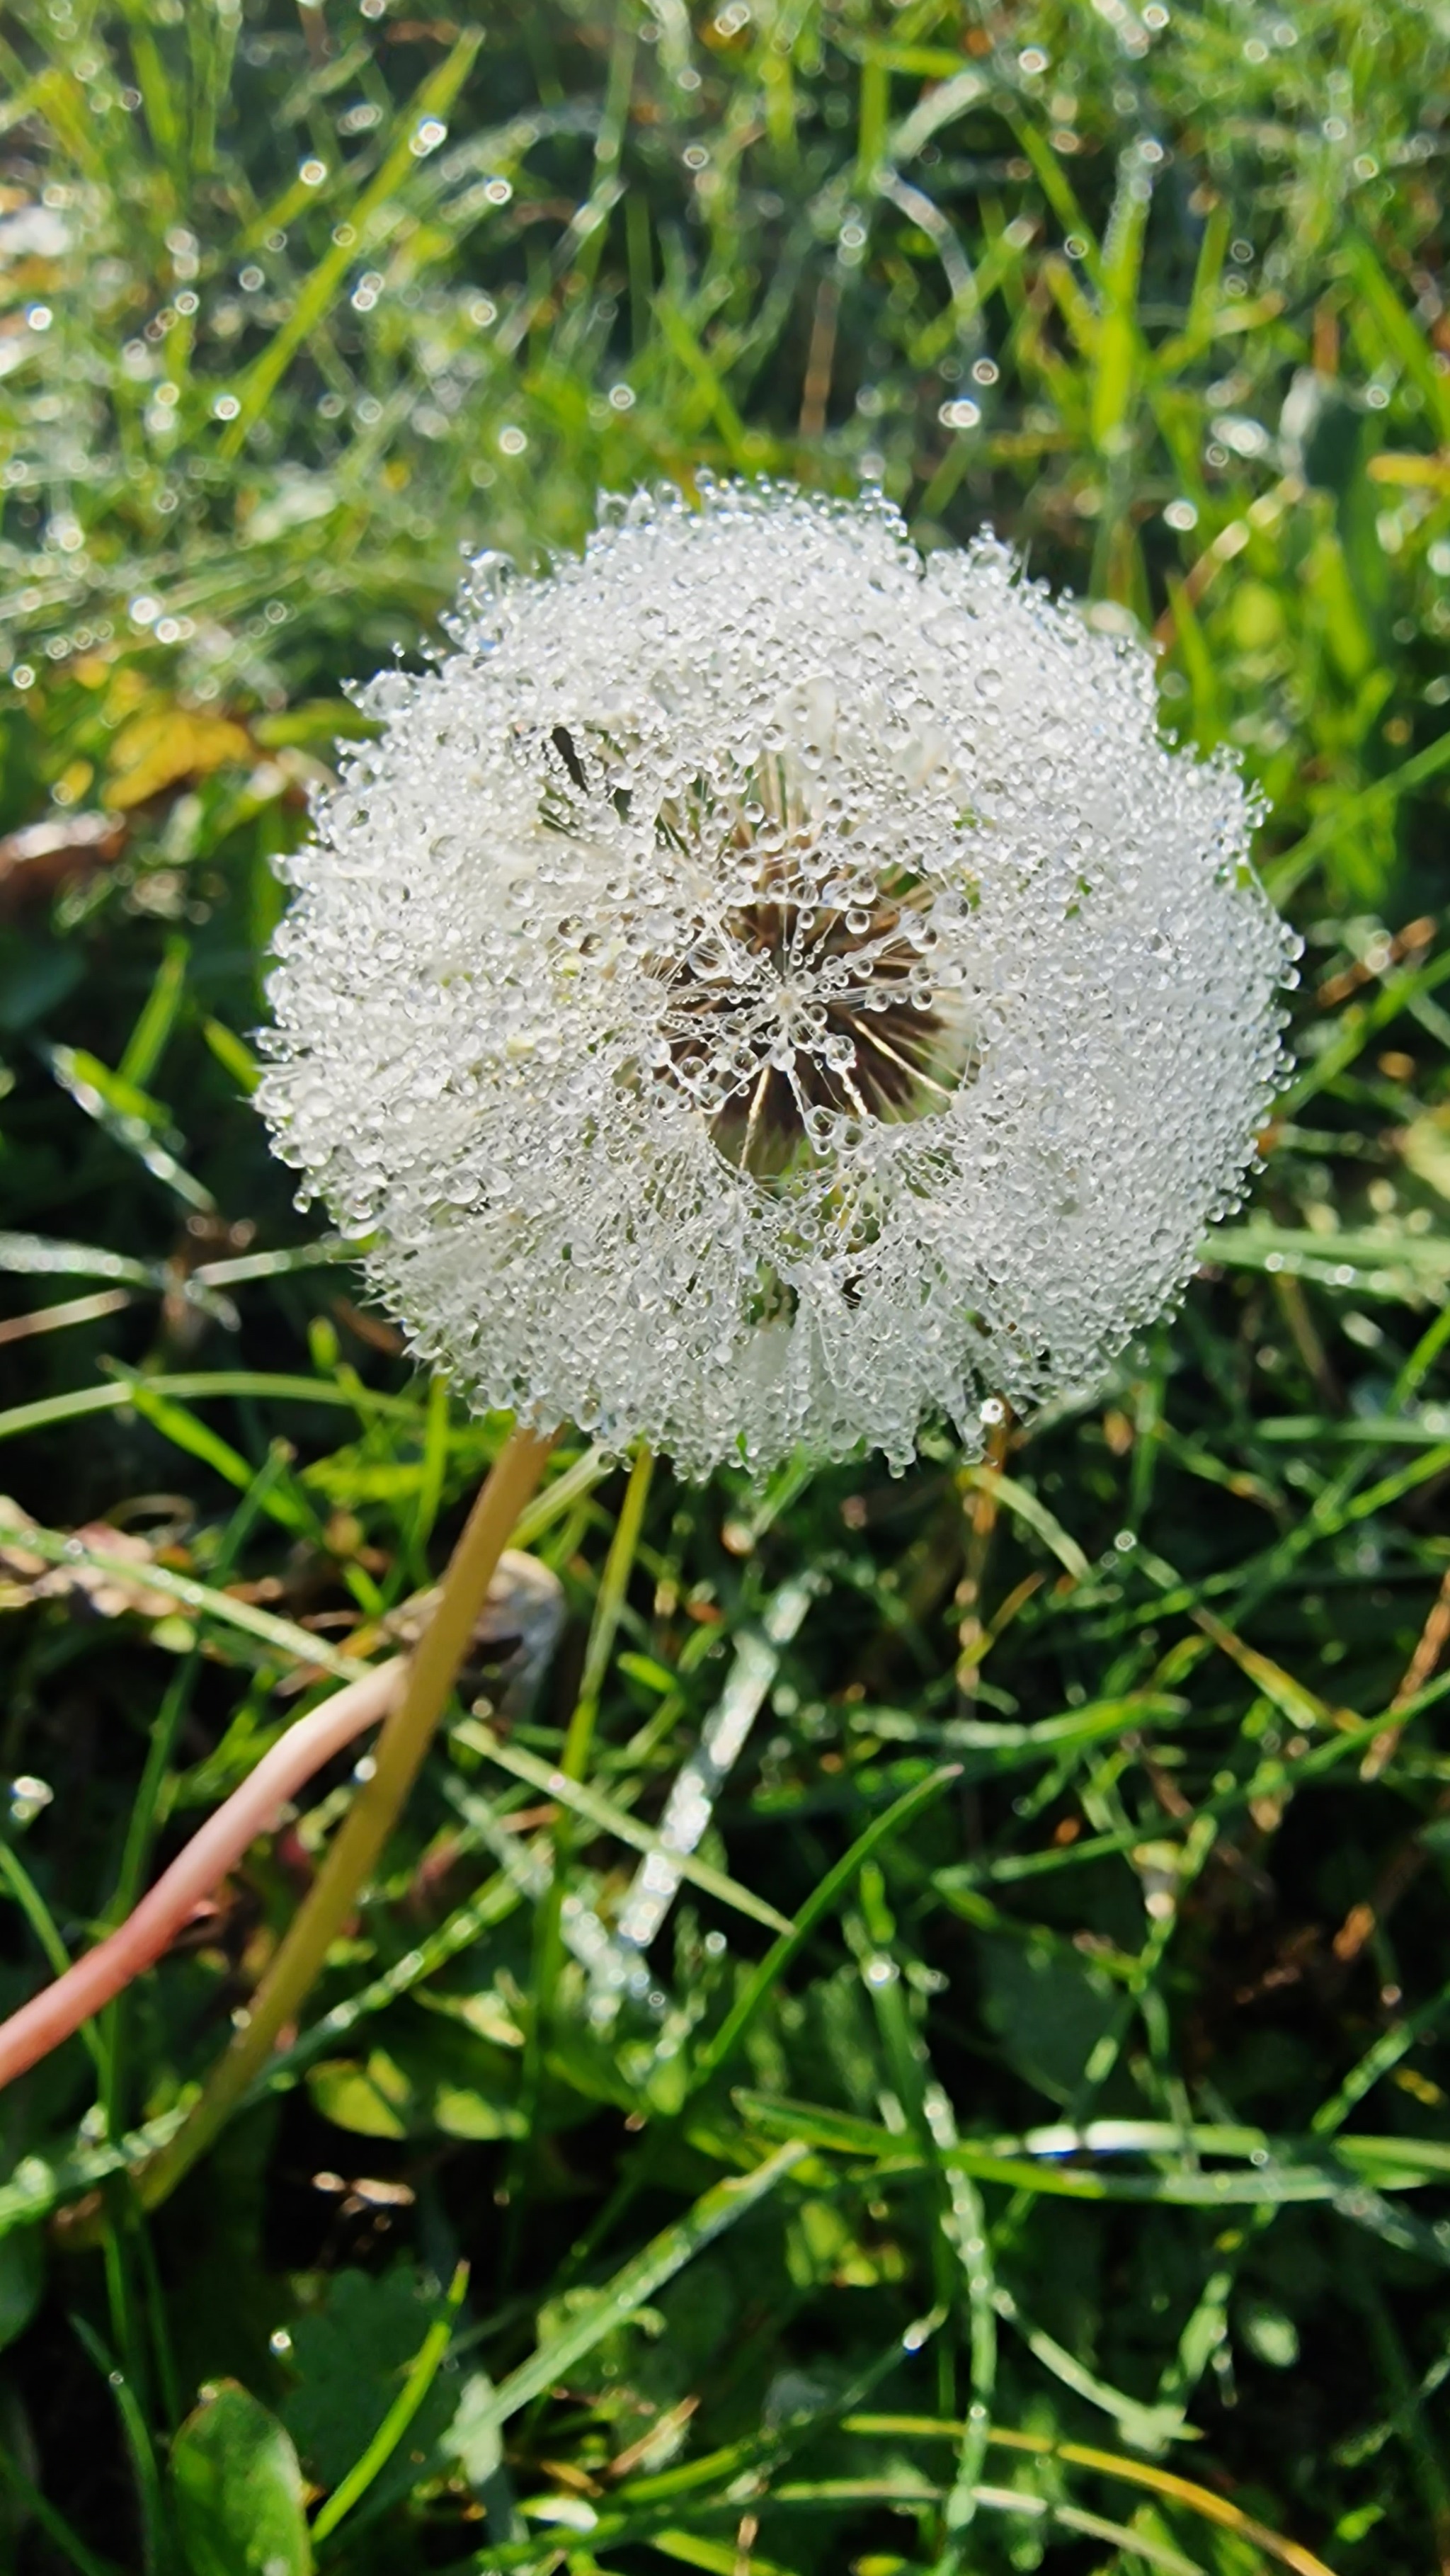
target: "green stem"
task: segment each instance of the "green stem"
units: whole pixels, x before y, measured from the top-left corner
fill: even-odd
[[[560,1767],[568,1779],[581,1782],[586,1776],[599,1704],[639,1540],[654,1464],[652,1453],[642,1446],[636,1455],[603,1572],[590,1629],[578,1700],[569,1724]]]
[[[582,1782],[587,1776],[600,1700],[640,1536],[654,1465],[653,1454],[643,1444],[636,1453],[596,1598],[578,1696],[566,1734],[559,1769],[570,1782]],[[513,2215],[503,2264],[506,2277],[519,2242],[519,2185],[530,2154],[543,2076],[543,2053],[563,1956],[561,1914],[575,1819],[562,1805],[553,1830],[553,1864],[550,1885],[540,1904],[536,1925],[534,1993],[520,2087],[524,2126],[508,2188]]]
[[[0,1889],[8,1892],[28,1923],[56,1978],[65,1974],[70,1964],[69,1955],[46,1901],[10,1844],[0,1839]],[[98,2079],[104,2074],[104,2056],[98,2036],[87,2023],[80,2034],[97,2068]]]
[[[324,2541],[366,2492],[384,2468],[421,2407],[446,2356],[470,2275],[467,2263],[456,2265],[444,2313],[432,2326],[408,2369],[402,2388],[364,2452],[319,2510],[311,2528],[314,2544]]]
[[[654,1464],[651,1452],[642,1446],[636,1455],[602,1575],[590,1628],[578,1698],[569,1722],[559,1768],[571,1783],[587,1778],[600,1699],[638,1545]],[[542,2030],[547,2023],[562,1958],[560,1916],[568,1858],[573,1842],[574,1819],[566,1806],[561,1808],[553,1833],[553,1882],[541,1909],[539,1946],[540,1974],[536,1989],[536,2019]]]
[[[552,1441],[516,1427],[483,1485],[445,1573],[432,1617],[410,1661],[406,1686],[379,1739],[373,1768],[253,1998],[249,2017],[211,2073],[186,2121],[137,2181],[144,2205],[154,2206],[166,2197],[212,2140],[270,2055],[281,2030],[294,2020],[374,1868],[417,1775],[454,1683],[500,1557],[543,1469]]]

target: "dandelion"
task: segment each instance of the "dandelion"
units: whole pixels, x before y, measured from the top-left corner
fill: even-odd
[[[360,1239],[374,1288],[477,1406],[650,1442],[696,1476],[729,1459],[763,1472],[799,1446],[827,1459],[876,1445],[899,1467],[932,1415],[975,1443],[984,1399],[1024,1406],[1093,1375],[1182,1289],[1207,1223],[1239,1202],[1276,1075],[1291,943],[1249,868],[1253,803],[1228,760],[1202,762],[1159,737],[1150,654],[1052,601],[992,538],[921,561],[891,506],[730,484],[610,504],[585,556],[524,579],[494,556],[475,564],[452,623],[454,650],[421,678],[389,673],[364,694],[382,735],[356,752],[290,872],[298,893],[279,937],[262,1104],[282,1153]]]
[[[974,1444],[984,1422],[1091,1376],[1180,1291],[1208,1222],[1239,1202],[1277,1075],[1293,945],[1248,864],[1254,805],[1228,761],[1200,762],[1159,738],[1149,655],[1052,602],[994,539],[922,562],[891,507],[732,484],[611,504],[585,556],[523,580],[496,557],[475,564],[452,622],[453,652],[419,678],[390,673],[363,695],[381,734],[354,754],[291,870],[297,896],[279,933],[262,1103],[280,1150],[358,1241],[375,1288],[477,1407],[512,1409],[517,1423],[476,1503],[407,1667],[378,1666],[290,1730],[118,1932],[0,2027],[0,2083],[39,2057],[131,1977],[312,1768],[382,1715],[377,1756],[235,2039],[139,2189],[157,2199],[206,2143],[297,2011],[384,1846],[442,1712],[494,1569],[564,1419],[641,1451],[613,1551],[622,1584],[656,1448],[697,1476],[730,1459],[762,1473],[796,1448],[830,1459],[872,1445],[903,1466],[933,1414]],[[659,1869],[638,1890],[600,1989],[623,1990],[753,1711],[738,1703],[683,1775]]]

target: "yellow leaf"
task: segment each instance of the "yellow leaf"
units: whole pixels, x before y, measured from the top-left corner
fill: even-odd
[[[1443,1198],[1450,1199],[1450,1133],[1444,1111],[1432,1111],[1417,1117],[1404,1131],[1400,1146],[1404,1161],[1413,1174]]]
[[[111,808],[124,811],[144,803],[184,779],[205,776],[227,764],[249,761],[253,751],[247,732],[232,720],[171,705],[136,717],[119,732],[113,746],[104,802]]]
[[[1442,2088],[1415,2068],[1403,2066],[1393,2070],[1392,2081],[1401,2089],[1427,2108],[1440,2108],[1445,2102],[1446,2096]]]
[[[52,792],[54,801],[62,807],[75,805],[90,786],[94,773],[93,765],[89,760],[77,757],[70,762],[56,782]]]
[[[1450,452],[1433,455],[1410,452],[1385,451],[1369,458],[1366,471],[1373,481],[1450,492]]]

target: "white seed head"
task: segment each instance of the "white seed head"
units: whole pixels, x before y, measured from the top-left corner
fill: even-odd
[[[297,894],[278,936],[262,1104],[283,1155],[369,1249],[366,1266],[423,1359],[449,1371],[476,1404],[655,1444],[692,1475],[733,1459],[763,1471],[798,1446],[832,1459],[869,1444],[904,1464],[925,1417],[943,1415],[979,1444],[984,1398],[1025,1405],[1088,1378],[1180,1291],[1207,1221],[1238,1203],[1281,1063],[1279,1002],[1295,948],[1248,866],[1253,807],[1232,765],[1168,748],[1157,733],[1151,657],[1050,599],[992,538],[922,561],[884,500],[842,504],[763,485],[609,502],[586,554],[527,580],[493,557],[474,565],[449,628],[455,649],[423,677],[385,674],[363,696],[383,732],[352,755],[288,873]]]

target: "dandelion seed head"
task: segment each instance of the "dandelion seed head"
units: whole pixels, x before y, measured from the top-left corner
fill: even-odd
[[[904,1465],[924,1419],[944,1416],[979,1447],[984,1407],[1087,1381],[1182,1289],[1206,1223],[1239,1203],[1276,1078],[1292,944],[1248,866],[1254,807],[1232,765],[1169,748],[1158,735],[1150,654],[1050,599],[994,538],[921,561],[885,500],[837,503],[766,485],[706,485],[698,509],[671,492],[608,503],[586,553],[527,579],[493,556],[472,565],[450,624],[451,651],[422,676],[386,672],[365,695],[382,733],[354,751],[289,872],[296,894],[278,936],[261,1103],[282,1154],[367,1248],[367,1268],[423,1359],[448,1371],[476,1404],[661,1447],[690,1475],[734,1459],[762,1472],[799,1445],[830,1459],[873,1445]]]

